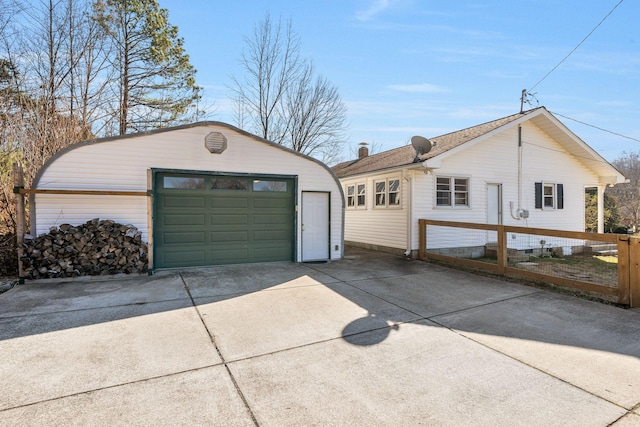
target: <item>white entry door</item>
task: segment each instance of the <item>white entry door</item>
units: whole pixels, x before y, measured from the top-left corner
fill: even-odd
[[[487,184],[487,223],[500,225],[503,223],[502,212],[502,184]]]
[[[302,261],[317,261],[329,259],[329,193],[323,192],[302,192],[302,222],[301,226],[302,234]]]

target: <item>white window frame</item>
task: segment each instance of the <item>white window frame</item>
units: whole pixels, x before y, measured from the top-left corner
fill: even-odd
[[[346,207],[349,209],[355,209],[356,193],[355,195],[356,188],[355,184],[350,184],[345,186],[346,188],[345,194],[346,200]],[[351,190],[353,191],[350,195],[349,191]],[[350,198],[354,202],[350,203]]]
[[[355,188],[355,207],[358,209],[366,209],[366,183],[356,183]],[[360,193],[361,188],[362,189],[362,193]]]
[[[394,178],[390,178],[374,180],[373,187],[373,207],[380,209],[400,209],[402,206],[402,182],[400,178],[392,177]],[[390,191],[390,183],[392,183],[397,181],[397,191]],[[390,204],[391,194],[395,194],[396,203]],[[384,203],[378,203],[379,200],[378,195],[383,196]],[[378,191],[378,184],[383,184],[384,186],[382,191]]]
[[[437,209],[471,209],[471,179],[467,176],[454,176],[444,175],[442,176],[436,176],[434,180],[434,207]],[[448,179],[448,189],[446,190],[449,197],[449,204],[439,204],[438,195],[440,193],[444,193],[445,191],[438,188],[438,179]],[[466,190],[462,191],[457,191],[456,186],[456,180],[462,180],[466,181]],[[456,204],[457,200],[456,195],[459,195],[464,193],[466,202],[465,204]]]
[[[557,209],[557,187],[556,183],[552,182],[548,182],[542,181],[542,210],[553,210]],[[546,192],[547,189],[550,189],[551,194],[547,195]],[[547,200],[551,200],[551,204],[547,206]]]
[[[345,185],[346,190],[345,194],[346,200],[346,207],[349,209],[366,209],[366,184],[361,182],[355,182],[357,183],[349,184]],[[353,201],[353,205],[348,202],[351,197]],[[349,194],[349,189],[353,189],[353,194]],[[363,192],[361,195],[359,192],[361,189]]]

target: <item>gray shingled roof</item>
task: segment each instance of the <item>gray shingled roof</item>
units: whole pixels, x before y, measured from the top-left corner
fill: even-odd
[[[412,145],[405,145],[405,146],[369,156],[359,159],[347,161],[336,165],[332,167],[335,174],[340,178],[364,173],[405,166],[414,163],[415,155],[415,151]],[[542,107],[515,114],[482,124],[432,138],[429,138],[435,145],[431,151],[422,158],[426,159],[434,157],[463,144],[495,130],[528,114]]]

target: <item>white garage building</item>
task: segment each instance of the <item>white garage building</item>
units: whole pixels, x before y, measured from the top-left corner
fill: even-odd
[[[194,124],[130,135],[87,141],[73,145],[58,153],[42,167],[33,182],[30,197],[32,234],[40,235],[61,224],[80,224],[94,218],[107,219],[136,226],[149,244],[150,269],[273,261],[317,261],[343,258],[343,195],[339,181],[330,169],[319,161],[220,122],[200,122]]]

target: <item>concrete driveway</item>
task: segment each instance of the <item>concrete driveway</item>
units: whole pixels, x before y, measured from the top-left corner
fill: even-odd
[[[345,260],[322,264],[275,263],[158,272],[156,276],[48,283],[29,283],[0,294],[0,425],[189,425],[258,425],[263,426],[342,425],[621,426],[640,426],[640,313],[426,263],[354,250]]]

